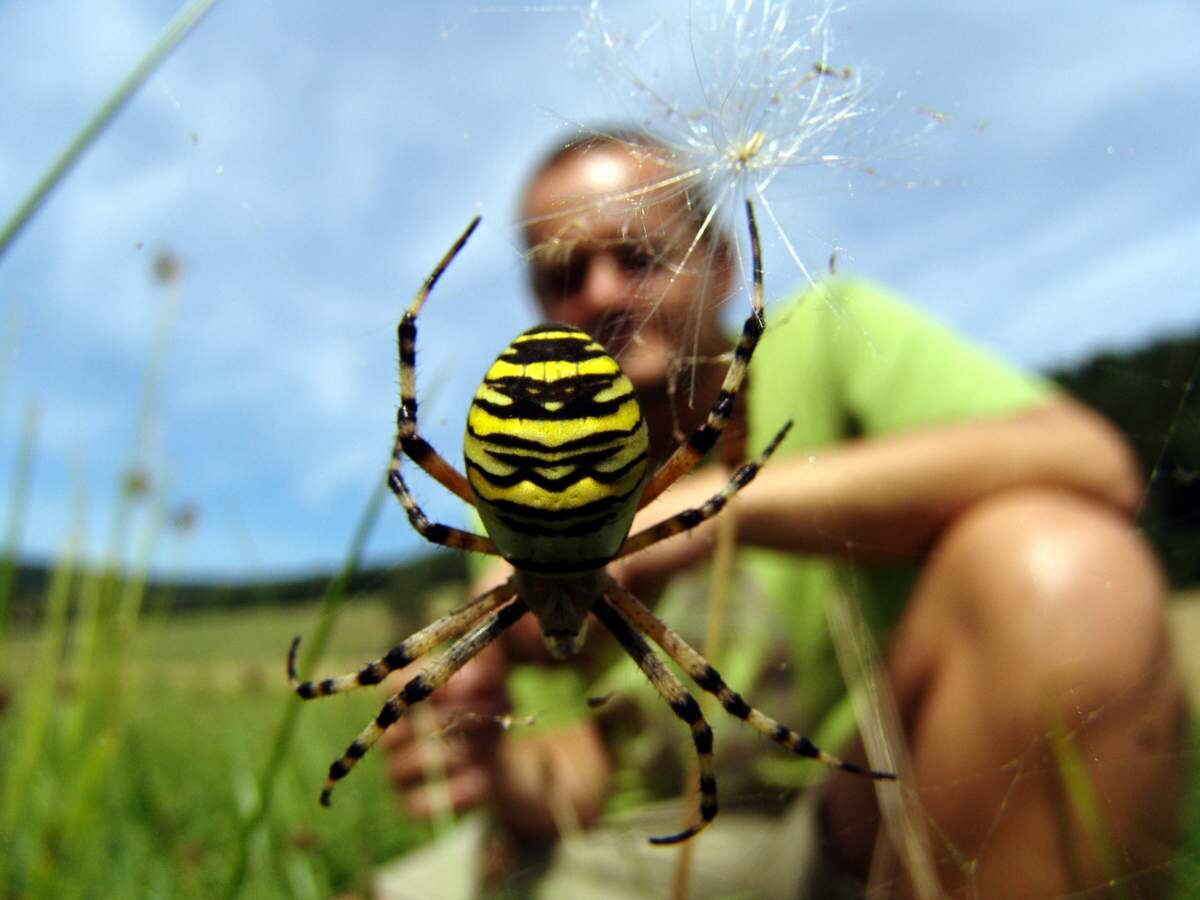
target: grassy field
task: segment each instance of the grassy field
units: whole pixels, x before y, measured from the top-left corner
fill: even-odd
[[[403,819],[383,781],[379,754],[369,754],[326,811],[315,800],[329,761],[378,708],[378,694],[366,690],[302,706],[297,729],[282,761],[275,794],[261,828],[246,836],[244,823],[258,802],[260,779],[286,707],[296,702],[285,685],[284,661],[289,639],[316,627],[317,604],[202,613],[143,620],[102,715],[88,715],[80,701],[88,694],[69,668],[55,672],[50,704],[38,691],[37,674],[45,630],[10,634],[3,662],[6,705],[0,717],[0,756],[5,772],[0,892],[2,897],[315,897],[366,893],[371,869],[430,838],[430,829]],[[368,597],[344,605],[321,669],[342,671],[373,655],[397,626],[385,605]],[[1181,644],[1200,624],[1200,601],[1177,604],[1172,627]],[[1200,824],[1200,803],[1189,803],[1189,845],[1180,858],[1180,874],[1190,880]],[[39,733],[33,765],[21,764],[31,727]],[[235,877],[240,853],[247,852],[244,877]],[[1184,881],[1177,896],[1193,896]]]
[[[69,669],[56,673],[50,704],[22,674],[37,671],[40,633],[12,634],[6,644],[4,688],[9,702],[0,718],[0,756],[10,777],[16,765],[24,777],[6,784],[0,864],[0,897],[210,897],[239,892],[244,896],[317,897],[362,889],[370,868],[428,838],[426,829],[403,820],[384,785],[378,755],[369,755],[328,811],[315,802],[329,761],[376,712],[379,700],[371,690],[331,699],[303,710],[263,826],[247,838],[247,871],[241,883],[231,884],[246,818],[256,804],[259,779],[287,704],[298,703],[287,689],[283,664],[291,636],[310,632],[318,611],[315,606],[197,614],[143,623],[102,715],[87,714],[80,701],[86,694]],[[365,599],[344,608],[322,667],[340,668],[370,657],[394,626],[383,605]],[[31,726],[37,733],[35,758],[28,765],[13,762],[27,750]]]

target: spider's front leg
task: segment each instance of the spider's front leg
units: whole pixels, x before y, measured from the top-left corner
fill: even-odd
[[[397,430],[389,472],[389,483],[395,492],[401,459],[405,454],[442,485],[469,504],[474,505],[474,497],[465,476],[444,459],[418,432],[418,402],[416,396],[416,360],[417,316],[424,302],[441,276],[465,244],[481,221],[480,217],[476,216],[435,267],[417,292],[398,326],[397,335],[401,389],[401,401],[397,416]]]
[[[475,498],[465,476],[448,463],[434,448],[419,435],[417,421],[418,402],[416,396],[416,318],[425,300],[442,274],[465,244],[480,222],[477,215],[442,258],[418,291],[398,327],[398,344],[401,390],[401,400],[397,418],[397,431],[387,477],[389,487],[401,503],[414,529],[430,542],[444,546],[492,555],[500,554],[490,539],[451,526],[430,522],[410,492],[401,473],[401,459],[407,455],[437,481],[474,507]]]
[[[751,243],[753,276],[752,297],[752,311],[744,323],[741,335],[717,397],[705,421],[672,454],[650,477],[641,496],[639,509],[644,508],[672,484],[691,470],[714,445],[732,417],[735,400],[744,380],[751,358],[765,327],[763,273],[760,241],[752,204],[748,198],[745,206]]]
[[[711,497],[702,506],[687,509],[657,524],[646,528],[626,538],[614,559],[621,559],[661,541],[694,528],[720,513],[735,494],[751,482],[791,429],[793,423],[789,420],[779,431],[758,458],[741,466],[731,477],[723,489]]]
[[[500,555],[499,550],[490,538],[450,526],[430,521],[412,495],[395,460],[388,474],[388,485],[402,505],[414,530],[430,542],[446,547],[489,555]]]
[[[295,660],[301,637],[295,637],[290,647],[287,659],[287,673],[292,690],[304,700],[352,690],[358,687],[378,684],[389,674],[404,667],[430,652],[440,644],[464,633],[484,616],[515,596],[516,589],[512,578],[476,598],[459,608],[448,613],[393,647],[384,656],[372,661],[356,672],[320,680],[301,682],[296,675]]]
[[[456,642],[444,653],[433,660],[418,674],[408,681],[400,691],[388,699],[377,716],[356,738],[341,756],[331,764],[320,798],[322,804],[328,807],[335,784],[347,775],[356,764],[378,740],[385,730],[398,720],[409,707],[425,699],[438,689],[455,673],[490,644],[528,611],[525,605],[519,598],[490,614],[470,632]]]

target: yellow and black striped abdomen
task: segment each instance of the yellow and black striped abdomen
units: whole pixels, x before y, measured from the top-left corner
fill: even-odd
[[[506,558],[520,568],[547,573],[583,571],[601,566],[613,556],[628,532],[646,476],[648,437],[634,390],[614,358],[581,329],[554,323],[535,327],[518,336],[489,368],[469,410],[465,443],[466,472],[477,499],[477,508],[488,534]]]

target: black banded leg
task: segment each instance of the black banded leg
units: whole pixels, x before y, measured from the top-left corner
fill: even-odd
[[[752,202],[747,198],[746,209],[752,252],[753,284],[751,315],[745,320],[739,341],[715,402],[706,419],[649,479],[641,497],[639,508],[645,507],[668,487],[693,468],[712,447],[732,417],[734,402],[744,380],[748,365],[765,326],[763,295],[763,274],[760,242]]]
[[[696,527],[721,512],[733,495],[750,483],[790,430],[793,423],[789,420],[774,437],[758,458],[741,466],[733,475],[722,490],[699,507],[685,510],[659,523],[628,537],[624,542],[613,559],[619,559],[639,551],[655,543]]]
[[[651,837],[650,842],[656,845],[669,845],[687,840],[705,828],[718,812],[717,794],[712,752],[713,734],[697,703],[684,686],[654,653],[627,619],[602,596],[593,604],[592,613],[613,635],[632,658],[670,707],[673,713],[690,727],[698,759],[699,781],[699,822],[671,835]]]
[[[489,538],[439,523],[430,522],[410,492],[398,468],[394,466],[388,476],[388,484],[401,503],[413,528],[423,537],[432,543],[448,547],[491,555],[500,555],[499,551]]]
[[[397,334],[401,388],[401,401],[397,419],[397,433],[393,449],[389,480],[399,469],[401,458],[405,454],[442,485],[468,503],[473,505],[474,499],[466,478],[449,463],[426,441],[418,434],[415,364],[416,342],[416,318],[425,300],[443,273],[465,244],[480,222],[480,217],[476,216],[435,267],[416,294],[398,326]]]
[[[491,614],[473,630],[455,643],[444,653],[433,660],[417,675],[407,682],[402,690],[388,699],[379,714],[354,740],[339,759],[332,763],[320,797],[322,805],[328,806],[336,782],[344,778],[380,737],[409,707],[425,699],[527,612],[527,607],[519,598]]]
[[[445,641],[463,634],[480,619],[513,597],[516,591],[511,578],[503,584],[472,600],[464,606],[445,615],[390,649],[387,654],[369,663],[357,672],[321,680],[299,682],[295,669],[295,658],[301,640],[299,636],[294,639],[289,650],[287,661],[288,678],[293,691],[304,700],[352,690],[358,687],[379,684],[390,673],[406,666],[426,654]]]
[[[615,608],[638,629],[646,634],[695,681],[700,688],[715,696],[729,714],[744,721],[753,728],[794,754],[819,761],[829,766],[880,780],[896,780],[896,774],[867,769],[841,759],[820,749],[807,738],[800,735],[746,703],[740,695],[728,687],[719,674],[703,657],[648,609],[637,597],[612,581],[605,590]]]

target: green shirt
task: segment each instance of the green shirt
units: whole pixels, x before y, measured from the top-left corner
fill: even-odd
[[[1049,383],[1022,372],[957,335],[874,284],[862,281],[837,281],[820,284],[794,300],[768,310],[767,326],[751,364],[752,386],[748,393],[749,453],[757,453],[789,417],[795,425],[775,455],[796,454],[859,437],[871,438],[948,423],[1012,414],[1045,401],[1051,392]],[[837,589],[849,592],[861,603],[865,618],[878,637],[897,620],[916,577],[915,565],[856,567],[846,562],[748,548],[740,553],[741,563],[772,605],[785,633],[797,688],[800,724],[835,751],[853,732],[848,706],[837,706],[845,693],[826,622],[826,603]]]
[[[1052,390],[1046,382],[1021,372],[956,335],[872,283],[833,280],[768,309],[766,329],[753,358],[744,402],[748,402],[749,454],[758,453],[789,418],[795,424],[774,458],[862,437],[873,437],[940,424],[1010,414],[1043,402]],[[742,547],[727,602],[718,665],[728,683],[764,711],[800,729],[834,752],[853,734],[854,724],[826,622],[826,603],[837,589],[849,590],[861,602],[868,622],[878,637],[897,619],[916,575],[914,565],[859,568],[845,562]],[[663,619],[701,650],[708,578],[703,572],[678,577],[657,608]],[[564,710],[550,711],[578,691],[582,676],[562,670],[548,680],[520,671],[512,685],[518,712],[560,721]],[[662,704],[631,661],[622,655],[587,693],[636,695],[661,713]],[[718,733],[718,757],[727,756],[733,746],[770,753],[770,745],[739,723],[726,724],[720,708],[709,704],[709,718]],[[634,771],[625,787],[638,796],[639,762],[655,752],[645,746],[648,734],[627,746],[615,740],[619,772]],[[784,782],[814,777],[812,763],[790,760],[772,767],[766,780]],[[680,753],[692,752],[684,728],[670,720]],[[578,715],[584,709],[581,697],[572,704]]]

